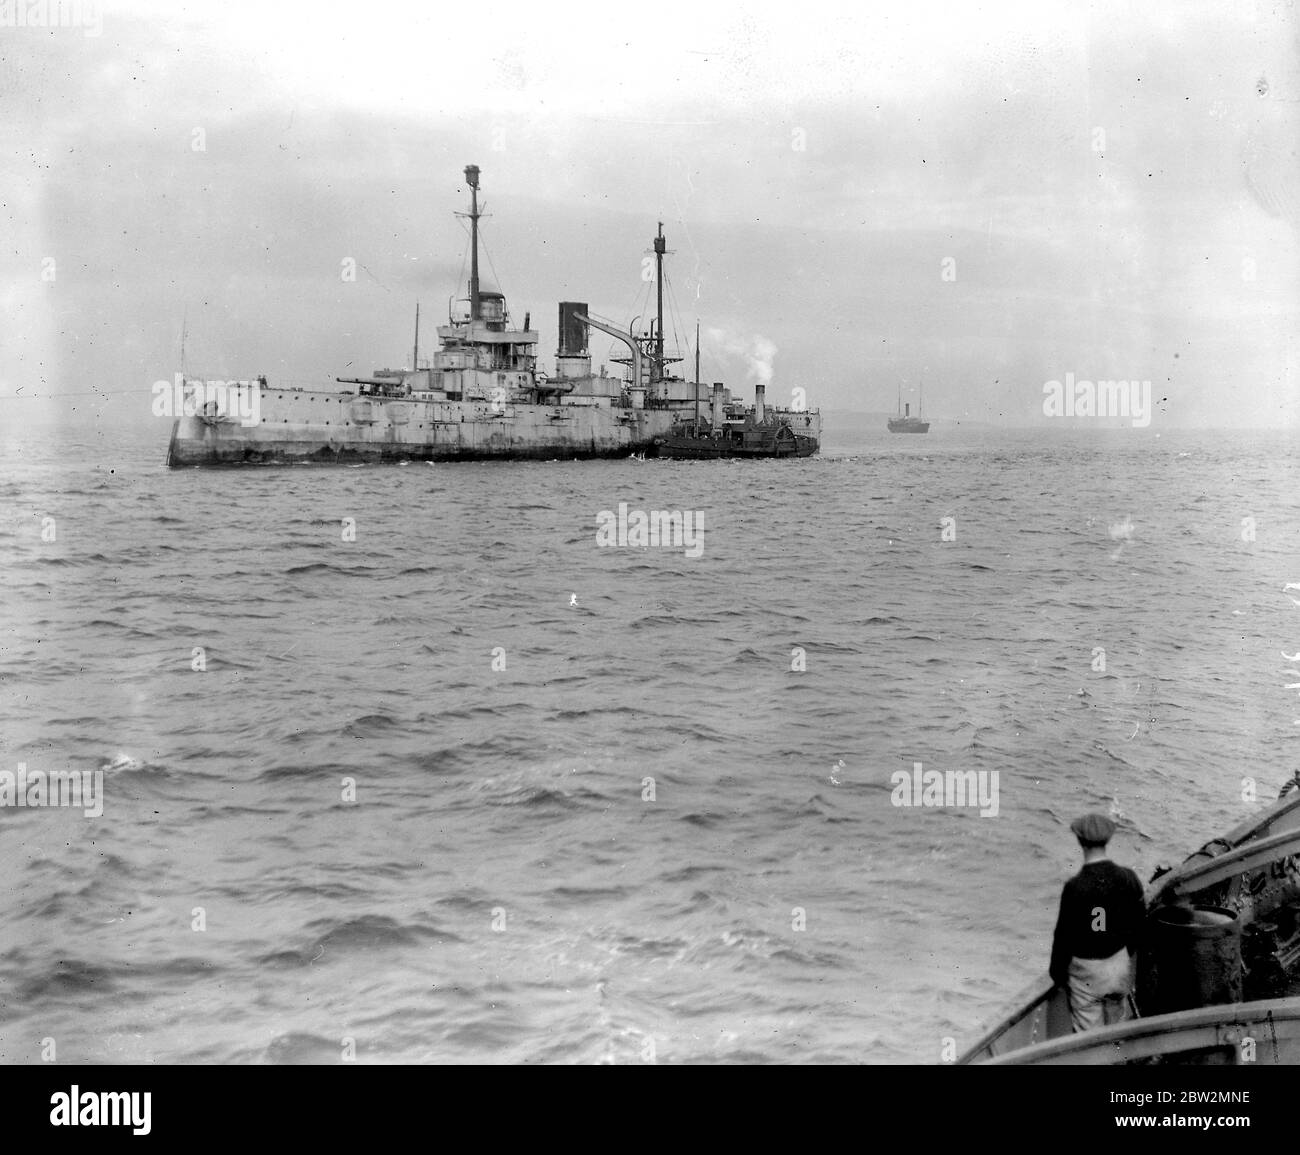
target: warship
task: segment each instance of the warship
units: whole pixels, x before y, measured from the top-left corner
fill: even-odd
[[[177,406],[166,462],[174,467],[254,463],[333,463],[597,458],[652,455],[680,419],[698,410],[701,386],[668,371],[680,358],[665,355],[663,300],[665,241],[661,222],[654,243],[658,308],[649,333],[627,330],[593,315],[585,302],[563,301],[558,305],[558,345],[553,376],[543,372],[536,353],[540,335],[526,312],[522,328],[514,327],[504,294],[479,283],[479,167],[471,164],[464,171],[470,194],[469,220],[470,268],[467,295],[448,309],[448,323],[437,328],[439,347],[430,360],[420,361],[418,309],[411,368],[374,370],[369,377],[337,377],[333,388],[278,387],[259,376],[253,384],[255,404],[232,405],[219,396],[205,401],[196,384],[177,379],[182,403]],[[611,359],[626,367],[623,375],[592,371],[589,331],[601,331],[626,348],[627,355]],[[714,413],[735,411],[730,392],[719,383],[712,386]],[[810,437],[820,435],[820,414],[813,410],[798,415]]]
[[[955,1060],[960,1064],[1033,1065],[1182,1065],[1300,1064],[1300,774],[1284,784],[1276,803],[1193,852],[1178,868],[1159,867],[1148,886],[1146,927],[1136,958],[1136,991],[1131,1004],[1135,1017],[1082,1033],[1072,1032],[1067,993],[1044,975]]]

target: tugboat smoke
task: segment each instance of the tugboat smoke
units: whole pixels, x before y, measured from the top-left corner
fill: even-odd
[[[746,358],[748,377],[756,383],[766,387],[771,384],[774,370],[773,365],[778,349],[777,345],[768,338],[757,334],[749,338],[741,337],[720,329],[709,328],[708,332],[710,344],[721,348],[729,355]]]

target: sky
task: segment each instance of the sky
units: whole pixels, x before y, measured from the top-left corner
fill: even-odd
[[[554,359],[557,301],[578,300],[623,326],[647,313],[644,260],[659,220],[669,241],[670,343],[681,337],[688,372],[696,322],[702,331],[701,374],[749,397],[760,378],[777,402],[802,387],[810,404],[831,410],[890,411],[923,388],[927,415],[943,421],[1043,426],[1044,384],[1065,378],[1150,380],[1156,427],[1300,426],[1300,14],[1275,0],[1003,3],[600,4],[368,5],[0,0],[0,211],[6,243],[0,249],[0,427],[55,421],[115,427],[149,422],[152,385],[185,367],[190,376],[331,387],[334,378],[410,363],[416,300],[427,354],[452,297],[464,296],[466,164],[479,164],[486,210],[484,279],[505,291],[516,323],[530,313],[545,368]],[[620,352],[599,335],[591,343],[597,364]]]

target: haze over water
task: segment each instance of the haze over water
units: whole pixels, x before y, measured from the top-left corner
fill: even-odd
[[[1060,883],[1078,867],[1068,821],[1088,808],[1119,816],[1113,855],[1146,877],[1267,804],[1290,773],[1300,620],[1284,586],[1300,579],[1300,507],[1289,435],[1183,431],[960,432],[940,424],[925,438],[897,437],[830,416],[822,457],[789,463],[604,462],[167,471],[165,422],[125,435],[76,430],[7,441],[0,471],[0,770],[105,770],[105,813],[0,807],[0,1062],[37,1062],[49,1037],[63,1063],[337,1061],[348,1037],[363,1062],[937,1062],[945,1037],[964,1045],[1045,969]],[[1000,812],[892,806],[890,775],[913,766],[998,772]],[[596,547],[596,515],[619,506],[703,513],[704,551]],[[1241,801],[1245,777],[1258,781],[1258,803]]]

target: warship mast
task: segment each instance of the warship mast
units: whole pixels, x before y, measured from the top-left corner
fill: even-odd
[[[470,317],[471,323],[480,319],[480,292],[478,262],[478,222],[480,215],[477,200],[477,193],[479,186],[479,166],[471,164],[464,169],[466,179],[471,189],[472,197],[471,211],[469,215],[471,222],[471,267],[470,290]]]
[[[666,249],[666,243],[662,232],[663,224],[661,220],[658,224],[658,234],[654,240],[654,249],[656,265],[657,315],[655,342],[655,354],[653,362],[652,383],[662,380],[664,376],[663,295],[663,259]]]

